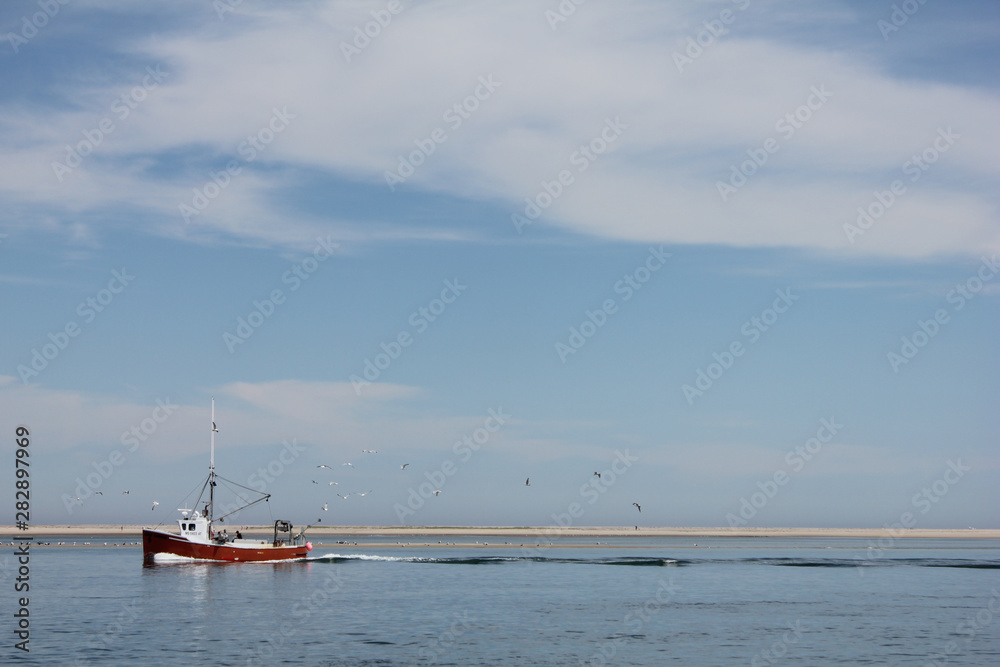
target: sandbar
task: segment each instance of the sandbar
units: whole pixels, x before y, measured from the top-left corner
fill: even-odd
[[[517,538],[555,540],[562,538],[679,537],[701,538],[714,537],[798,538],[805,537],[856,538],[990,539],[1000,539],[1000,529],[904,528],[758,527],[665,527],[627,526],[597,527],[519,526],[310,526],[307,534],[311,536],[338,536],[353,540],[366,537],[424,538],[428,540],[447,537],[476,537]],[[141,537],[141,525],[38,525],[23,531],[9,525],[0,527],[0,536],[105,536],[111,538],[136,539]],[[247,535],[269,535],[273,530],[269,526],[226,526],[232,533],[239,527]],[[175,531],[176,526],[160,526],[161,530]]]

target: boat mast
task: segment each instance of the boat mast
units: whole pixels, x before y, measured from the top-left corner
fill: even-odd
[[[211,431],[210,450],[209,499],[207,519],[210,526],[212,522],[212,516],[214,512],[214,488],[215,484],[214,480],[215,476],[214,467],[214,441],[215,435],[218,431],[214,419],[214,397],[212,397],[211,410]]]

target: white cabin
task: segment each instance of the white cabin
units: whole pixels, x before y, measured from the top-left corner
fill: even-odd
[[[181,536],[194,542],[198,542],[207,544],[210,543],[209,530],[209,525],[207,519],[196,510],[190,518],[187,514],[192,510],[180,510],[185,518],[178,520]]]

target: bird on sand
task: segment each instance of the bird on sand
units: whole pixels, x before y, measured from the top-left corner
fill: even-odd
[[[151,510],[155,510],[155,507],[159,505],[159,502],[154,500],[152,504]]]
[[[641,506],[637,503],[633,502],[632,504],[636,507],[637,507],[638,511],[641,512]]]

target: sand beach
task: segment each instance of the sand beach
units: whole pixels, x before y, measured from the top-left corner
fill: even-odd
[[[609,527],[505,526],[310,526],[307,533],[317,542],[324,541],[316,538],[340,538],[360,542],[367,537],[396,537],[430,544],[447,537],[484,537],[526,540],[538,539],[555,540],[562,538],[663,537],[686,537],[697,538],[720,537],[797,538],[801,537],[864,538],[985,539],[1000,539],[1000,529],[915,528],[911,529],[878,528],[778,527],[677,527],[613,526]],[[30,536],[38,538],[48,536],[97,536],[135,540],[141,537],[141,525],[38,525],[23,531],[13,526],[0,526],[0,536]],[[273,530],[268,526],[231,526],[231,532],[240,527],[246,535],[267,535]],[[171,531],[177,526],[171,525],[164,528]]]

